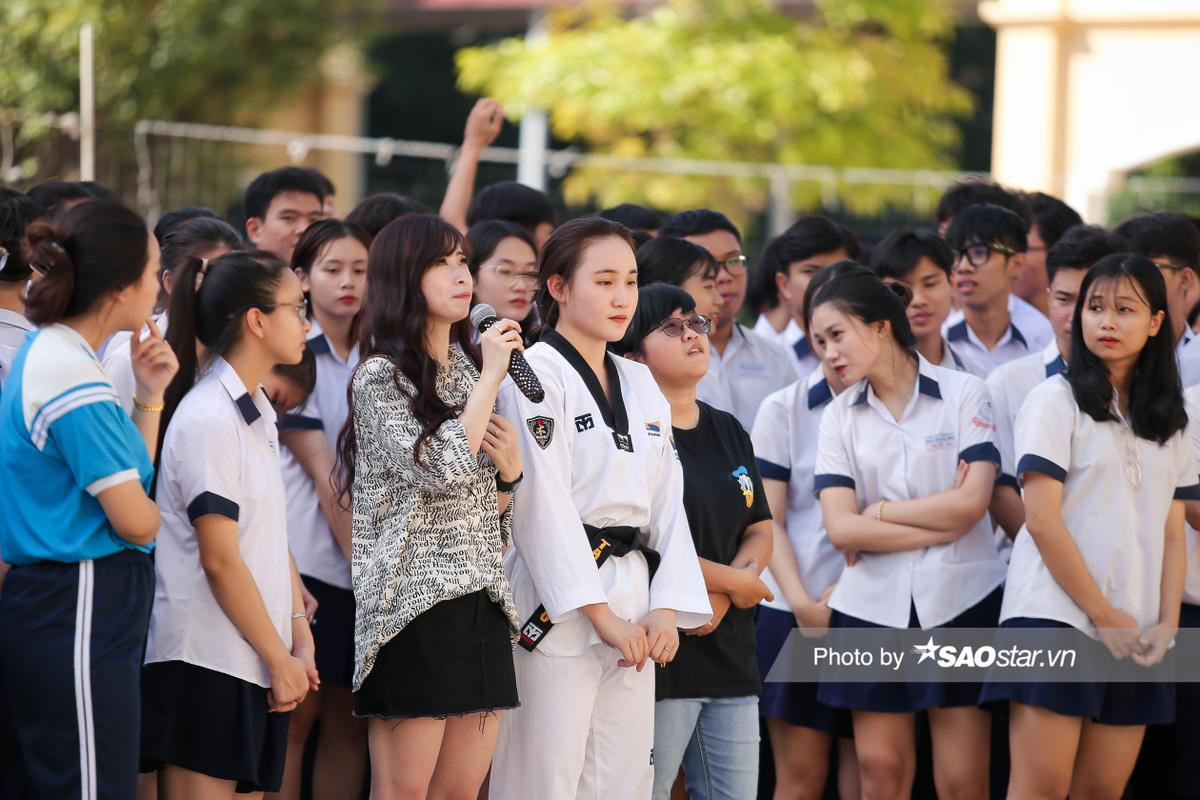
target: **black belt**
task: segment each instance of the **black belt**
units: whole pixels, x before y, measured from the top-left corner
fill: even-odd
[[[640,538],[640,529],[630,526],[621,526],[602,528],[583,524],[598,570],[609,557],[621,557],[636,551],[642,552],[646,560],[651,580],[659,565],[661,558],[659,553],[643,544]],[[521,629],[519,645],[531,653],[544,638],[554,624],[544,606],[540,603]]]

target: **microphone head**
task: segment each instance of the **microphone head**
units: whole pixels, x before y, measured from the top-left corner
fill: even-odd
[[[478,330],[483,323],[489,320],[497,317],[495,310],[490,304],[481,303],[473,307],[469,316],[472,325]]]

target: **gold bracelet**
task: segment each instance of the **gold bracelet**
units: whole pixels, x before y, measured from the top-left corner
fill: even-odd
[[[165,408],[165,402],[160,402],[156,404],[150,404],[142,402],[136,396],[131,399],[137,410],[147,413],[161,413]]]
[[[882,499],[877,507],[875,518],[877,522],[882,522],[882,511],[885,503]]]

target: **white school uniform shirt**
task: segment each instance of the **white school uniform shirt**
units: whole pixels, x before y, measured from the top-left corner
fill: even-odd
[[[762,314],[757,319],[752,329],[753,332],[765,339],[789,347],[805,335],[793,317],[789,317],[787,325],[781,332],[776,330],[766,315]]]
[[[925,497],[954,488],[959,461],[1000,461],[994,442],[993,410],[984,381],[975,376],[934,366],[919,355],[919,374],[912,396],[898,423],[865,381],[848,388],[829,405],[820,422],[814,484],[816,494],[829,487],[853,488],[860,509],[880,500],[895,501]],[[856,564],[845,568],[828,605],[842,613],[888,627],[906,628],[912,604],[922,629],[942,625],[981,601],[1004,580],[1004,565],[994,545],[989,517],[985,513],[970,531],[951,543],[892,553],[861,553]]]
[[[1136,490],[1126,477],[1127,448],[1123,421],[1098,422],[1078,407],[1067,379],[1060,374],[1037,385],[1025,401],[1016,424],[1017,478],[1034,471],[1064,482],[1061,515],[1098,587],[1113,606],[1126,612],[1143,628],[1158,623],[1164,540],[1164,527],[1173,499],[1200,499],[1200,486],[1187,430],[1180,431],[1163,445],[1134,437],[1141,460],[1142,482]],[[1051,575],[1025,525],[1014,541],[1000,621],[1021,617],[1042,618],[1064,622],[1096,639],[1096,631],[1088,617]]]
[[[1008,308],[1012,322],[1024,335],[1032,350],[1038,350],[1050,343],[1054,338],[1053,329],[1048,319],[1038,308],[1014,293],[1009,294]],[[951,311],[943,325],[944,336],[950,328],[963,320],[964,314],[963,309],[956,309]]]
[[[943,358],[938,366],[974,375],[983,379],[987,379],[987,373],[976,361],[958,352],[943,337]]]
[[[503,559],[521,623],[542,603],[554,624],[535,651],[548,656],[574,656],[601,642],[590,622],[577,611],[583,605],[607,602],[616,615],[635,623],[653,608],[677,610],[677,624],[682,630],[706,624],[712,613],[683,505],[683,475],[671,436],[670,407],[646,366],[609,354],[605,360],[613,403],[611,408],[594,374],[574,348],[553,331],[524,352],[545,390],[544,401],[533,404],[507,379],[499,395],[499,410],[517,429],[525,475],[513,498],[513,546]],[[608,559],[598,571],[582,524],[599,527],[630,526],[641,529],[643,542],[662,556],[650,586],[645,558],[639,553]],[[618,448],[617,434],[626,434],[633,452]]]
[[[987,384],[996,414],[996,442],[1001,458],[1001,470],[997,481],[1020,492],[1016,474],[1016,459],[1014,437],[1017,416],[1024,402],[1032,390],[1046,379],[1062,373],[1066,367],[1065,361],[1058,348],[1057,341],[1053,341],[1038,353],[1034,353],[1000,366],[987,379]]]
[[[806,591],[813,600],[838,580],[844,565],[844,558],[828,539],[817,497],[812,490],[817,447],[817,437],[822,414],[835,397],[823,373],[817,369],[807,377],[767,397],[760,408],[751,436],[761,478],[784,481],[788,487],[785,529],[796,557],[797,568]],[[767,607],[790,612],[790,607],[769,568],[760,575],[774,595],[774,600],[761,602]]]
[[[803,335],[789,347],[796,373],[800,380],[804,380],[820,366],[821,361],[812,349],[811,341]]]
[[[1200,532],[1185,523],[1185,531],[1187,547],[1187,565],[1183,595],[1183,602],[1194,605],[1200,605]],[[1189,420],[1188,430],[1193,452],[1193,458],[1198,466],[1194,469],[1200,482],[1200,386],[1193,385],[1184,390],[1185,403]]]
[[[218,357],[179,405],[169,425],[162,448],[156,498],[162,516],[155,556],[156,585],[144,662],[181,661],[270,688],[268,668],[217,603],[201,564],[194,520],[211,513],[236,521],[240,553],[256,584],[269,618],[287,648],[291,648],[292,585],[286,526],[286,512],[274,411],[260,386],[249,392],[231,366]]]
[[[285,447],[281,458],[288,501],[288,534],[292,553],[301,574],[342,589],[351,590],[351,568],[344,556],[320,507],[314,486],[300,465]],[[347,388],[360,358],[357,343],[344,361],[313,319],[307,346],[314,355],[316,364],[316,381],[313,391],[298,410],[280,417],[279,430],[324,430],[332,454],[337,452],[337,437],[348,416]]]
[[[105,353],[102,359],[102,364],[117,392],[120,404],[127,414],[132,412],[136,382],[133,374],[131,350],[132,333],[128,331],[119,331],[107,340]],[[168,315],[164,312],[152,317],[163,336],[167,333]],[[138,334],[140,338],[148,335],[148,327],[143,327]]]
[[[1200,383],[1200,344],[1195,343],[1199,337],[1191,332],[1190,328],[1186,328],[1184,334],[1176,348],[1177,363],[1179,367],[1183,386],[1188,387]]]
[[[23,315],[7,309],[0,309],[0,385],[3,384],[4,377],[24,342],[26,335],[35,328]]]
[[[766,396],[792,383],[799,377],[791,354],[781,345],[763,338],[735,322],[733,331],[723,353],[718,353],[715,347],[710,348],[710,358],[708,370],[697,386],[697,398],[710,405],[733,414],[744,427],[752,426],[760,404]]]

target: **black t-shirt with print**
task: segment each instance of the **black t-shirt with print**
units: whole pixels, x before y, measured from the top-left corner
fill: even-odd
[[[746,528],[756,522],[771,518],[749,436],[734,416],[701,402],[698,425],[688,430],[673,428],[674,440],[684,472],[684,505],[698,556],[723,564],[731,563],[738,552]],[[756,657],[753,608],[741,610],[732,605],[716,630],[708,636],[698,637],[680,633],[680,650],[668,668],[657,667],[657,698],[732,697],[755,695],[761,690]]]

